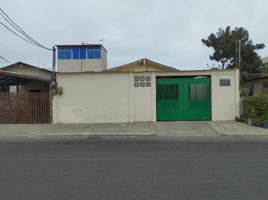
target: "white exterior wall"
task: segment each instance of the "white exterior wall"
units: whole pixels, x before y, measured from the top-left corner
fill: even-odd
[[[146,121],[153,121],[152,100],[152,87],[146,88],[134,88],[134,75],[131,73],[124,73],[120,74],[112,73],[107,74],[101,73],[81,73],[75,74],[57,74],[58,87],[63,87],[63,96],[54,96],[53,101],[53,123],[116,123],[123,122]]]
[[[79,73],[57,74],[58,87],[63,87],[63,96],[54,96],[53,101],[53,123],[110,123],[133,122],[156,121],[156,76],[182,76],[205,75],[210,75],[212,79],[212,121],[223,120],[234,120],[236,116],[239,116],[239,70],[228,70],[224,71],[209,71],[189,72],[167,73],[156,73],[152,72],[144,73]],[[134,75],[143,76],[151,76],[151,87],[134,87]],[[222,78],[226,78],[231,79],[231,87],[220,87],[219,82]]]
[[[104,58],[102,59],[88,59],[80,60],[82,59],[72,60],[59,60],[57,61],[58,69],[59,72],[99,72],[103,71],[107,69],[106,58],[104,60]]]
[[[211,76],[212,78],[212,121],[231,120],[235,120],[235,118],[240,116],[240,85],[239,87],[240,81],[239,70],[227,70],[225,71],[213,72]],[[231,81],[231,85],[230,87],[226,87],[220,86],[220,79],[230,79]]]
[[[129,90],[128,81],[129,79],[128,74],[109,74],[111,75],[103,74],[94,74],[81,73],[77,74],[58,74],[57,77],[58,86],[63,88],[63,96],[55,96],[53,100],[53,121],[56,123],[96,123],[101,122],[106,123],[111,122],[125,122],[129,121]]]

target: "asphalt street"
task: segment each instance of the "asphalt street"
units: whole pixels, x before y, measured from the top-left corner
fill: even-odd
[[[3,141],[0,142],[0,200],[19,200],[23,199],[32,200],[109,200],[138,200],[179,199],[188,200],[196,199],[201,200],[205,199],[222,200],[230,199],[241,200],[268,200],[268,142],[260,140],[242,140],[238,139],[220,140],[189,140],[141,138],[137,139],[130,138],[102,139],[68,140]]]

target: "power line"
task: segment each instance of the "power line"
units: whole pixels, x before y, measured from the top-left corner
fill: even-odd
[[[0,13],[1,16],[14,28],[19,32],[25,37],[33,43],[37,43],[25,34],[18,28],[11,23],[10,22],[2,13]],[[37,45],[41,47],[43,46],[39,45]],[[10,30],[9,27],[8,30]],[[1,24],[4,26],[2,23]],[[5,27],[7,28],[6,25]],[[0,10],[1,11],[1,8]]]
[[[0,58],[3,60],[5,60],[3,61],[9,63],[9,61],[3,57],[1,55]]]
[[[37,44],[41,47],[45,49],[52,50],[48,48],[41,44],[35,40],[20,28],[6,13],[0,8],[0,15],[13,27],[28,39]]]
[[[0,21],[1,26],[2,25],[11,32],[25,41],[29,43],[38,47],[39,47],[39,46],[32,42],[26,39],[15,32],[3,23]]]
[[[37,47],[39,47],[48,50],[53,50],[51,49],[46,47],[35,40],[19,27],[5,12],[0,8],[0,14],[8,23],[10,25],[18,32],[19,32],[19,34],[14,31],[9,27],[2,22],[0,20],[1,25],[2,25],[14,34],[22,39],[27,42]]]

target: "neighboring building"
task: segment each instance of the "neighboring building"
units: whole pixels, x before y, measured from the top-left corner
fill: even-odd
[[[52,112],[51,111],[50,84],[51,82],[52,72],[48,70],[42,69],[20,62],[4,67],[0,69],[0,124],[5,123],[13,124],[20,123],[50,123],[52,118],[51,117]]]
[[[268,57],[263,57],[262,60],[263,65],[261,68],[260,73],[252,74],[247,74],[243,81],[242,80],[241,85],[242,95],[246,95],[255,96],[259,95],[263,93],[267,93],[268,91],[268,71],[267,73],[268,67]]]
[[[10,76],[14,76],[27,77],[24,79],[28,81],[19,82],[15,83],[16,82],[11,83],[14,85],[9,85],[9,87],[8,91],[11,92],[15,92],[19,91],[24,92],[31,92],[44,91],[48,92],[49,90],[49,85],[52,78],[52,72],[46,69],[44,69],[30,65],[22,62],[18,62],[13,64],[0,68],[0,70],[7,72],[10,72]]]
[[[106,49],[104,55],[91,59],[87,56],[82,57],[79,61],[74,60],[74,50],[69,51],[71,46],[62,45],[58,47],[58,62],[57,83],[60,93],[54,96],[53,101],[53,123],[107,123],[161,121],[212,120],[233,120],[239,116],[239,104],[240,100],[239,91],[239,70],[210,70],[180,71],[174,68],[157,63],[147,59],[143,59],[118,67],[106,70],[108,65],[100,60],[106,61]],[[61,48],[68,48],[68,59],[62,60]],[[90,46],[74,45],[75,48],[90,48]],[[97,45],[99,49],[105,51],[101,45]]]
[[[248,75],[247,79],[242,84],[242,91],[244,95],[256,96],[261,94],[264,93],[268,93],[268,73],[259,73],[261,74]]]

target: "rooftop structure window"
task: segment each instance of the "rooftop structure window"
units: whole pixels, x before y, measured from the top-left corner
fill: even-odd
[[[93,48],[87,47],[77,47],[65,48],[59,47],[58,50],[58,59],[74,59],[72,60],[81,59],[101,59],[101,48],[99,47],[91,47]]]
[[[101,52],[100,48],[88,48],[87,51],[87,58],[90,59],[100,59],[101,57]]]
[[[72,59],[72,49],[70,48],[60,48],[58,51],[58,59]]]

